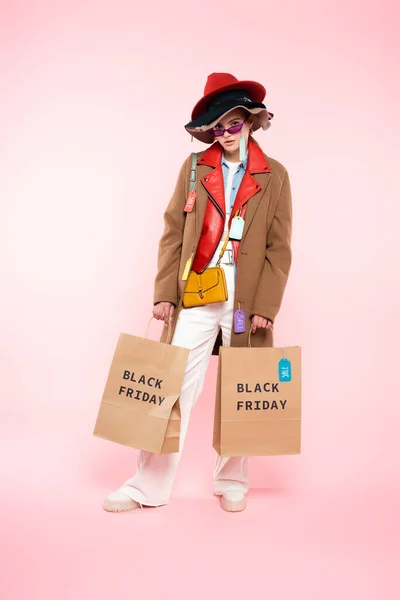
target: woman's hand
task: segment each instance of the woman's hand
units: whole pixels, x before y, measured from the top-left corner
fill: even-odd
[[[266,328],[264,329],[272,328],[272,321],[266,318],[257,315],[253,315],[252,320],[251,329],[252,333],[255,333],[256,329],[259,328]]]
[[[171,319],[175,308],[174,304],[167,302],[158,302],[153,308],[153,316],[158,320],[164,320],[165,326],[167,326]]]

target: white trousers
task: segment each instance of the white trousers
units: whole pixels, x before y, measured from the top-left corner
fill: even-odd
[[[203,388],[206,373],[217,335],[221,327],[224,346],[230,345],[235,285],[233,265],[221,265],[225,272],[228,290],[228,301],[180,310],[172,342],[172,344],[190,349],[180,397],[181,421],[180,452],[160,455],[140,450],[138,458],[136,474],[122,485],[119,489],[132,499],[144,505],[159,506],[169,503],[173,485],[184,445],[191,412]],[[248,457],[221,458],[217,456],[214,471],[214,493],[219,495],[228,490],[248,491]]]

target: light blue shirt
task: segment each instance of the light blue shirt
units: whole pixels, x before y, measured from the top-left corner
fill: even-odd
[[[230,212],[231,212],[236,199],[237,193],[241,183],[247,167],[248,157],[248,152],[244,161],[240,162],[236,171],[233,176],[232,185],[231,191],[229,199],[225,199],[226,204],[230,206]],[[224,153],[222,153],[221,162],[223,174],[224,182],[224,189],[226,190],[227,183],[229,171],[229,167],[226,163]],[[236,263],[234,266],[234,275],[236,278]]]
[[[247,167],[248,157],[247,153],[245,160],[240,163],[233,177],[231,192],[229,200],[230,211],[234,204],[238,190],[242,181],[243,177]],[[225,157],[222,153],[221,162],[222,167],[224,182],[224,188],[226,189],[227,180],[229,171],[229,168],[225,161]]]

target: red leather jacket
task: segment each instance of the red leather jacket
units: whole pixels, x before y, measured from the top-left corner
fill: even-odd
[[[210,166],[214,169],[199,180],[206,190],[209,199],[206,210],[199,242],[191,268],[199,274],[206,269],[222,237],[226,217],[223,174],[221,162],[223,148],[217,141],[198,158],[197,164]],[[247,203],[253,196],[262,190],[262,186],[252,175],[256,173],[270,172],[271,168],[261,148],[249,139],[248,148],[248,157],[247,168],[238,191],[229,221],[229,228],[234,214],[242,207],[241,216],[245,219]],[[237,263],[240,241],[232,240],[235,264]]]

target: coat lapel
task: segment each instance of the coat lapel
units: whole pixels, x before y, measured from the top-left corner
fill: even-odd
[[[224,211],[224,191],[223,176],[221,164],[222,146],[217,142],[204,151],[197,161],[198,171],[198,181],[196,187],[196,201],[197,205],[196,214],[196,245],[200,238],[202,226],[204,221],[208,200],[207,190],[212,195],[217,189],[217,196],[219,200],[215,199]],[[220,174],[216,173],[218,165],[220,168]],[[212,181],[204,181],[210,177]]]
[[[248,201],[245,216],[245,221],[243,233],[241,243],[244,240],[248,231],[257,209],[262,197],[264,194],[267,188],[271,178],[271,174],[266,172],[255,175],[255,179],[258,183],[260,187],[256,190],[255,195],[252,196],[250,201]]]
[[[222,167],[221,163],[216,166],[216,168],[201,178],[202,183],[209,194],[215,200],[223,214],[225,215],[225,210],[226,206],[225,204],[224,183],[223,176]]]
[[[248,149],[248,164],[235,200],[232,212],[231,219],[240,207],[247,203],[245,218],[245,224],[242,239],[246,236],[260,201],[268,186],[271,176],[271,167],[262,150],[257,144],[249,140]],[[204,219],[208,198],[206,190],[209,192],[225,215],[225,204],[223,175],[221,161],[223,149],[220,143],[216,142],[197,159],[197,165],[206,169],[199,169],[201,183],[197,187],[197,199],[198,203],[196,231],[199,239],[201,231],[201,225]]]
[[[197,207],[195,211],[196,237],[194,246],[197,246],[198,242],[200,238],[202,228],[205,216],[207,206],[208,198],[206,191],[200,182],[197,182],[196,189],[196,201]]]
[[[256,144],[250,140],[248,146],[248,161],[247,168],[237,194],[231,215],[231,219],[240,208],[247,203],[245,217],[245,223],[241,242],[243,241],[248,231],[261,199],[267,188],[271,177],[271,168],[261,148]]]

